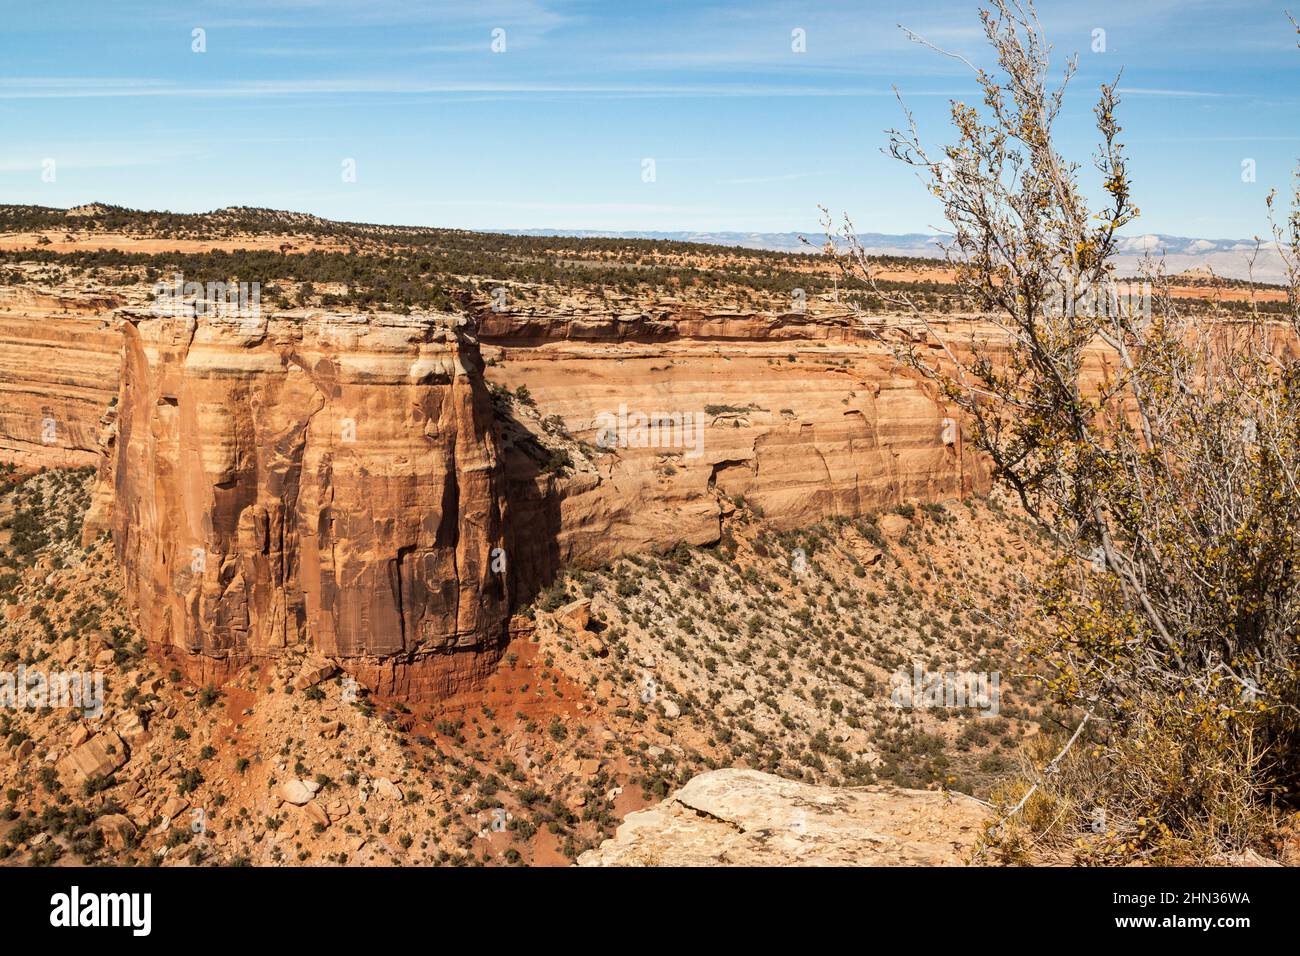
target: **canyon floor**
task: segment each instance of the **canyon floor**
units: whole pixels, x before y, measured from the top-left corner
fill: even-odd
[[[633,558],[565,576],[516,617],[507,655],[485,687],[437,705],[415,707],[365,694],[325,661],[294,653],[272,666],[252,665],[222,688],[194,686],[127,622],[106,538],[82,548],[78,539],[91,479],[85,469],[10,475],[3,500],[5,605],[0,637],[5,665],[105,674],[105,711],[98,720],[73,711],[13,709],[2,717],[0,851],[7,863],[526,865],[565,865],[598,848],[628,814],[654,806],[703,771],[745,767],[817,790],[878,794],[878,800],[927,800],[928,840],[899,838],[897,850],[876,850],[875,862],[961,862],[970,856],[987,809],[962,793],[983,799],[1016,766],[1020,743],[1051,724],[1007,649],[989,640],[979,614],[999,595],[1013,596],[1038,551],[1035,535],[994,501],[953,503],[778,533],[741,505],[730,515],[723,545]],[[1006,676],[996,717],[971,709],[898,709],[891,700],[891,677],[917,663],[934,670],[1001,670]],[[805,832],[807,816],[791,823],[793,840]]]

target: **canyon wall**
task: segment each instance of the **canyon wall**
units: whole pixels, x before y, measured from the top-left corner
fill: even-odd
[[[506,577],[492,568],[493,549],[504,545],[504,499],[490,404],[463,321],[452,316],[282,317],[225,321],[122,313],[123,366],[117,435],[112,439],[113,532],[126,583],[144,634],[226,668],[303,643],[321,655],[346,659],[349,670],[371,687],[415,697],[445,695],[489,670],[504,644],[510,603]]]
[[[568,433],[594,453],[565,478],[542,474],[536,461],[505,442],[515,518],[546,530],[519,541],[525,563],[551,571],[571,563],[601,563],[620,553],[718,541],[723,519],[741,498],[777,527],[789,528],[886,509],[907,501],[931,502],[988,490],[989,478],[983,459],[965,451],[960,431],[932,387],[898,367],[889,352],[854,322],[771,316],[676,316],[672,318],[572,319],[550,325],[534,318],[497,314],[481,318],[480,329],[489,381],[515,393],[523,385],[538,418],[558,415]]]
[[[12,346],[0,369],[13,398],[0,423],[0,455],[30,466],[99,463],[100,476],[86,535],[112,531],[139,627],[149,640],[175,648],[199,680],[218,680],[244,662],[298,648],[335,658],[369,687],[414,697],[443,695],[484,676],[502,651],[510,611],[570,564],[599,564],[621,553],[716,542],[741,499],[779,528],[984,491],[989,478],[930,387],[897,367],[885,348],[848,316],[710,315],[687,309],[651,316],[537,316],[485,313],[473,324],[454,316],[338,315],[313,311],[242,320],[166,317],[108,301],[11,290],[0,302],[0,332]],[[58,423],[55,443],[32,440],[31,421],[49,409]],[[558,441],[574,451],[571,467],[546,467],[546,448]],[[527,396],[492,400],[488,386]]]
[[[120,336],[111,326],[110,311],[118,303],[112,297],[48,291],[21,286],[0,288],[0,459],[24,467],[71,467],[97,464],[102,413],[116,394],[120,355]]]

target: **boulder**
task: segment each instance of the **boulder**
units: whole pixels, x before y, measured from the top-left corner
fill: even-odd
[[[395,800],[399,802],[403,800],[403,793],[400,787],[399,787],[387,778],[377,778],[374,783],[374,791],[377,796],[387,799]]]
[[[583,598],[573,601],[561,607],[554,612],[554,617],[557,622],[571,631],[577,633],[586,632],[590,619],[591,600]]]
[[[312,801],[302,807],[303,814],[307,821],[312,824],[318,824],[324,827],[328,827],[331,822],[330,816],[326,809],[318,802]]]
[[[280,785],[280,796],[287,802],[299,806],[309,803],[314,798],[314,793],[304,781],[295,778],[286,781]]]
[[[120,714],[114,721],[115,728],[119,734],[133,746],[137,746],[148,740],[148,732],[139,714],[133,710],[127,710]]]
[[[135,836],[137,829],[134,823],[128,816],[121,814],[110,814],[99,817],[95,822],[95,826],[101,830],[106,845],[111,849],[120,850],[125,848]]]
[[[297,690],[304,690],[332,677],[338,671],[338,667],[331,661],[317,657],[309,657],[303,664],[298,673],[292,681],[292,686]]]
[[[76,747],[56,764],[56,771],[65,782],[77,786],[94,776],[108,776],[126,763],[128,756],[127,744],[113,731],[105,731]]]
[[[169,820],[174,818],[185,810],[189,805],[189,801],[180,796],[176,795],[166,800],[160,810],[161,815]]]
[[[898,539],[912,527],[912,522],[900,515],[894,514],[881,515],[877,520],[877,527],[887,538]]]
[[[139,782],[135,780],[129,780],[119,785],[117,789],[113,791],[114,796],[117,800],[128,802],[133,801],[141,792],[143,788]]]
[[[1257,868],[1276,868],[1284,866],[1281,862],[1264,857],[1251,847],[1238,852],[1227,852],[1216,855],[1212,858],[1212,862],[1220,866]]]

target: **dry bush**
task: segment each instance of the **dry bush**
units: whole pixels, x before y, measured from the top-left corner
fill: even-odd
[[[1049,83],[1049,48],[1031,2],[996,0],[980,14],[999,69],[975,69],[983,105],[952,104],[956,141],[938,156],[926,150],[909,113],[905,129],[890,131],[890,152],[922,176],[953,230],[947,253],[960,285],[983,317],[960,340],[939,329],[907,297],[884,292],[848,221],[839,248],[827,247],[846,277],[908,311],[916,334],[889,338],[902,362],[929,379],[961,413],[969,439],[992,463],[995,475],[1054,539],[1061,557],[1037,580],[1037,606],[1016,628],[1054,699],[1079,716],[1078,730],[1051,754],[1040,754],[1021,792],[1006,794],[1008,821],[993,834],[1010,861],[1037,845],[1081,838],[1080,858],[1104,862],[1202,859],[1257,843],[1279,805],[1300,791],[1300,538],[1300,243],[1300,192],[1285,224],[1273,224],[1274,241],[1290,268],[1289,315],[1265,315],[1253,307],[1240,319],[1172,297],[1161,263],[1147,261],[1136,296],[1118,286],[1112,262],[1120,228],[1137,218],[1117,116],[1117,82],[1102,86],[1095,110],[1101,199],[1091,204],[1081,185],[1080,167],[1057,153],[1052,135],[1075,64],[1069,60],[1059,86]]]

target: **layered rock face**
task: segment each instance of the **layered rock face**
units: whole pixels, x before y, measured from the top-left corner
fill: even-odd
[[[104,296],[49,292],[21,287],[0,288],[0,458],[24,467],[63,467],[92,465],[97,463],[101,415],[116,392],[121,340],[107,318],[116,301]]]
[[[529,565],[560,567],[573,561],[605,562],[620,553],[668,548],[680,540],[697,546],[718,540],[723,518],[741,497],[779,528],[801,527],[831,518],[887,509],[908,501],[925,502],[962,497],[990,486],[985,462],[963,447],[961,429],[932,387],[900,368],[882,344],[869,342],[860,327],[806,322],[803,338],[792,338],[789,326],[775,319],[691,318],[682,324],[606,323],[600,329],[628,332],[627,337],[594,334],[569,322],[558,327],[562,340],[535,338],[532,322],[509,323],[498,315],[480,333],[490,354],[502,360],[486,370],[488,379],[513,391],[525,385],[540,415],[558,415],[571,435],[596,450],[592,466],[562,479],[548,478],[525,456],[507,454],[515,513],[549,530],[522,542]]]
[[[0,454],[26,465],[84,464],[99,444],[101,477],[85,532],[112,530],[144,636],[188,652],[189,664],[215,680],[242,661],[297,646],[339,659],[370,686],[415,695],[453,689],[483,674],[498,654],[511,601],[525,600],[568,563],[601,563],[621,553],[716,542],[738,497],[779,528],[957,496],[987,488],[988,477],[932,389],[908,374],[850,317],[706,314],[686,308],[670,314],[591,317],[481,314],[477,337],[453,316],[343,316],[306,312],[263,320],[164,318],[85,296],[0,289],[0,333],[13,344],[0,368],[12,400],[0,414]],[[514,390],[527,385],[537,419],[549,418],[592,451],[573,468],[549,472],[511,443],[513,429],[487,397],[476,337],[494,360],[486,378]],[[32,432],[52,408],[55,443]]]
[[[441,696],[480,676],[494,664],[505,638],[510,599],[503,564],[492,559],[503,543],[504,501],[489,401],[477,365],[477,348],[457,317],[311,315],[232,320],[123,313],[124,348],[120,411],[104,478],[113,482],[113,535],[141,629],[152,640],[176,645],[217,670],[301,644],[342,661],[365,685],[410,697]]]

